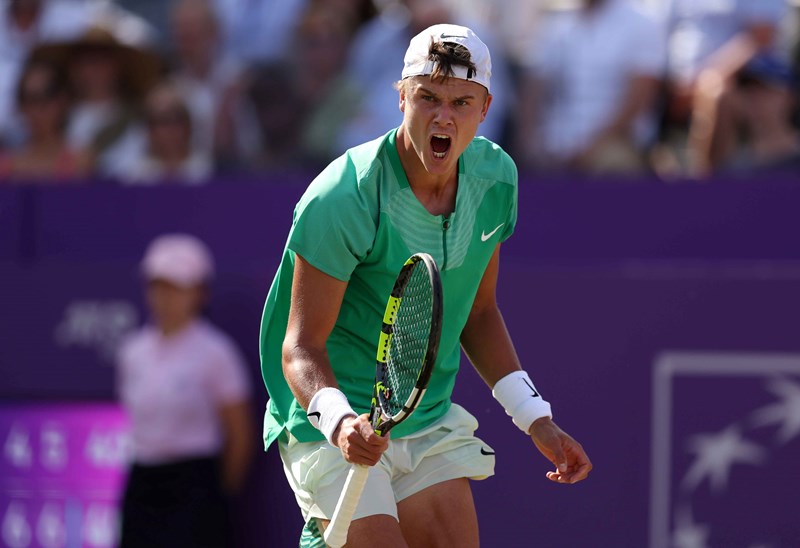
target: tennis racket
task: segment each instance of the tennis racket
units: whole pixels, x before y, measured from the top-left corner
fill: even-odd
[[[431,255],[418,252],[405,262],[395,282],[385,309],[377,350],[376,375],[369,419],[377,435],[385,435],[395,426],[407,419],[418,406],[423,397],[430,379],[437,353],[441,331],[442,309],[442,289],[439,271]],[[339,548],[345,544],[350,523],[367,479],[369,467],[365,465],[352,465],[330,523],[324,534],[325,543],[334,548]]]

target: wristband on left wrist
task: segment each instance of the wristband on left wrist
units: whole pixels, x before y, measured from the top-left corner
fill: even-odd
[[[520,370],[510,373],[495,383],[492,393],[496,400],[501,404],[516,426],[526,434],[530,434],[530,429],[534,421],[543,417],[552,418],[552,410],[550,404],[542,398],[540,394],[525,371]]]

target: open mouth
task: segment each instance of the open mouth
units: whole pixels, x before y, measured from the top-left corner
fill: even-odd
[[[441,134],[436,134],[431,137],[431,146],[434,158],[444,158],[449,150],[451,145],[451,140],[449,136]]]

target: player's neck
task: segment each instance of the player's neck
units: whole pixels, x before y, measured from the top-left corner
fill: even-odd
[[[398,153],[410,187],[421,204],[433,215],[448,215],[454,211],[458,184],[458,167],[457,163],[448,171],[441,173],[432,173],[428,171],[410,144],[404,138],[398,131],[397,145]]]
[[[423,184],[413,184],[409,178],[409,183],[418,201],[424,206],[427,211],[433,215],[442,215],[447,216],[454,211],[455,207],[457,188],[457,178],[454,176],[452,184],[437,185]]]

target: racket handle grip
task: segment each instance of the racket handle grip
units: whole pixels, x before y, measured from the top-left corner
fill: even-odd
[[[368,477],[369,471],[369,466],[355,464],[351,467],[330,523],[324,534],[324,538],[327,545],[333,548],[340,548],[346,543],[348,530]]]

